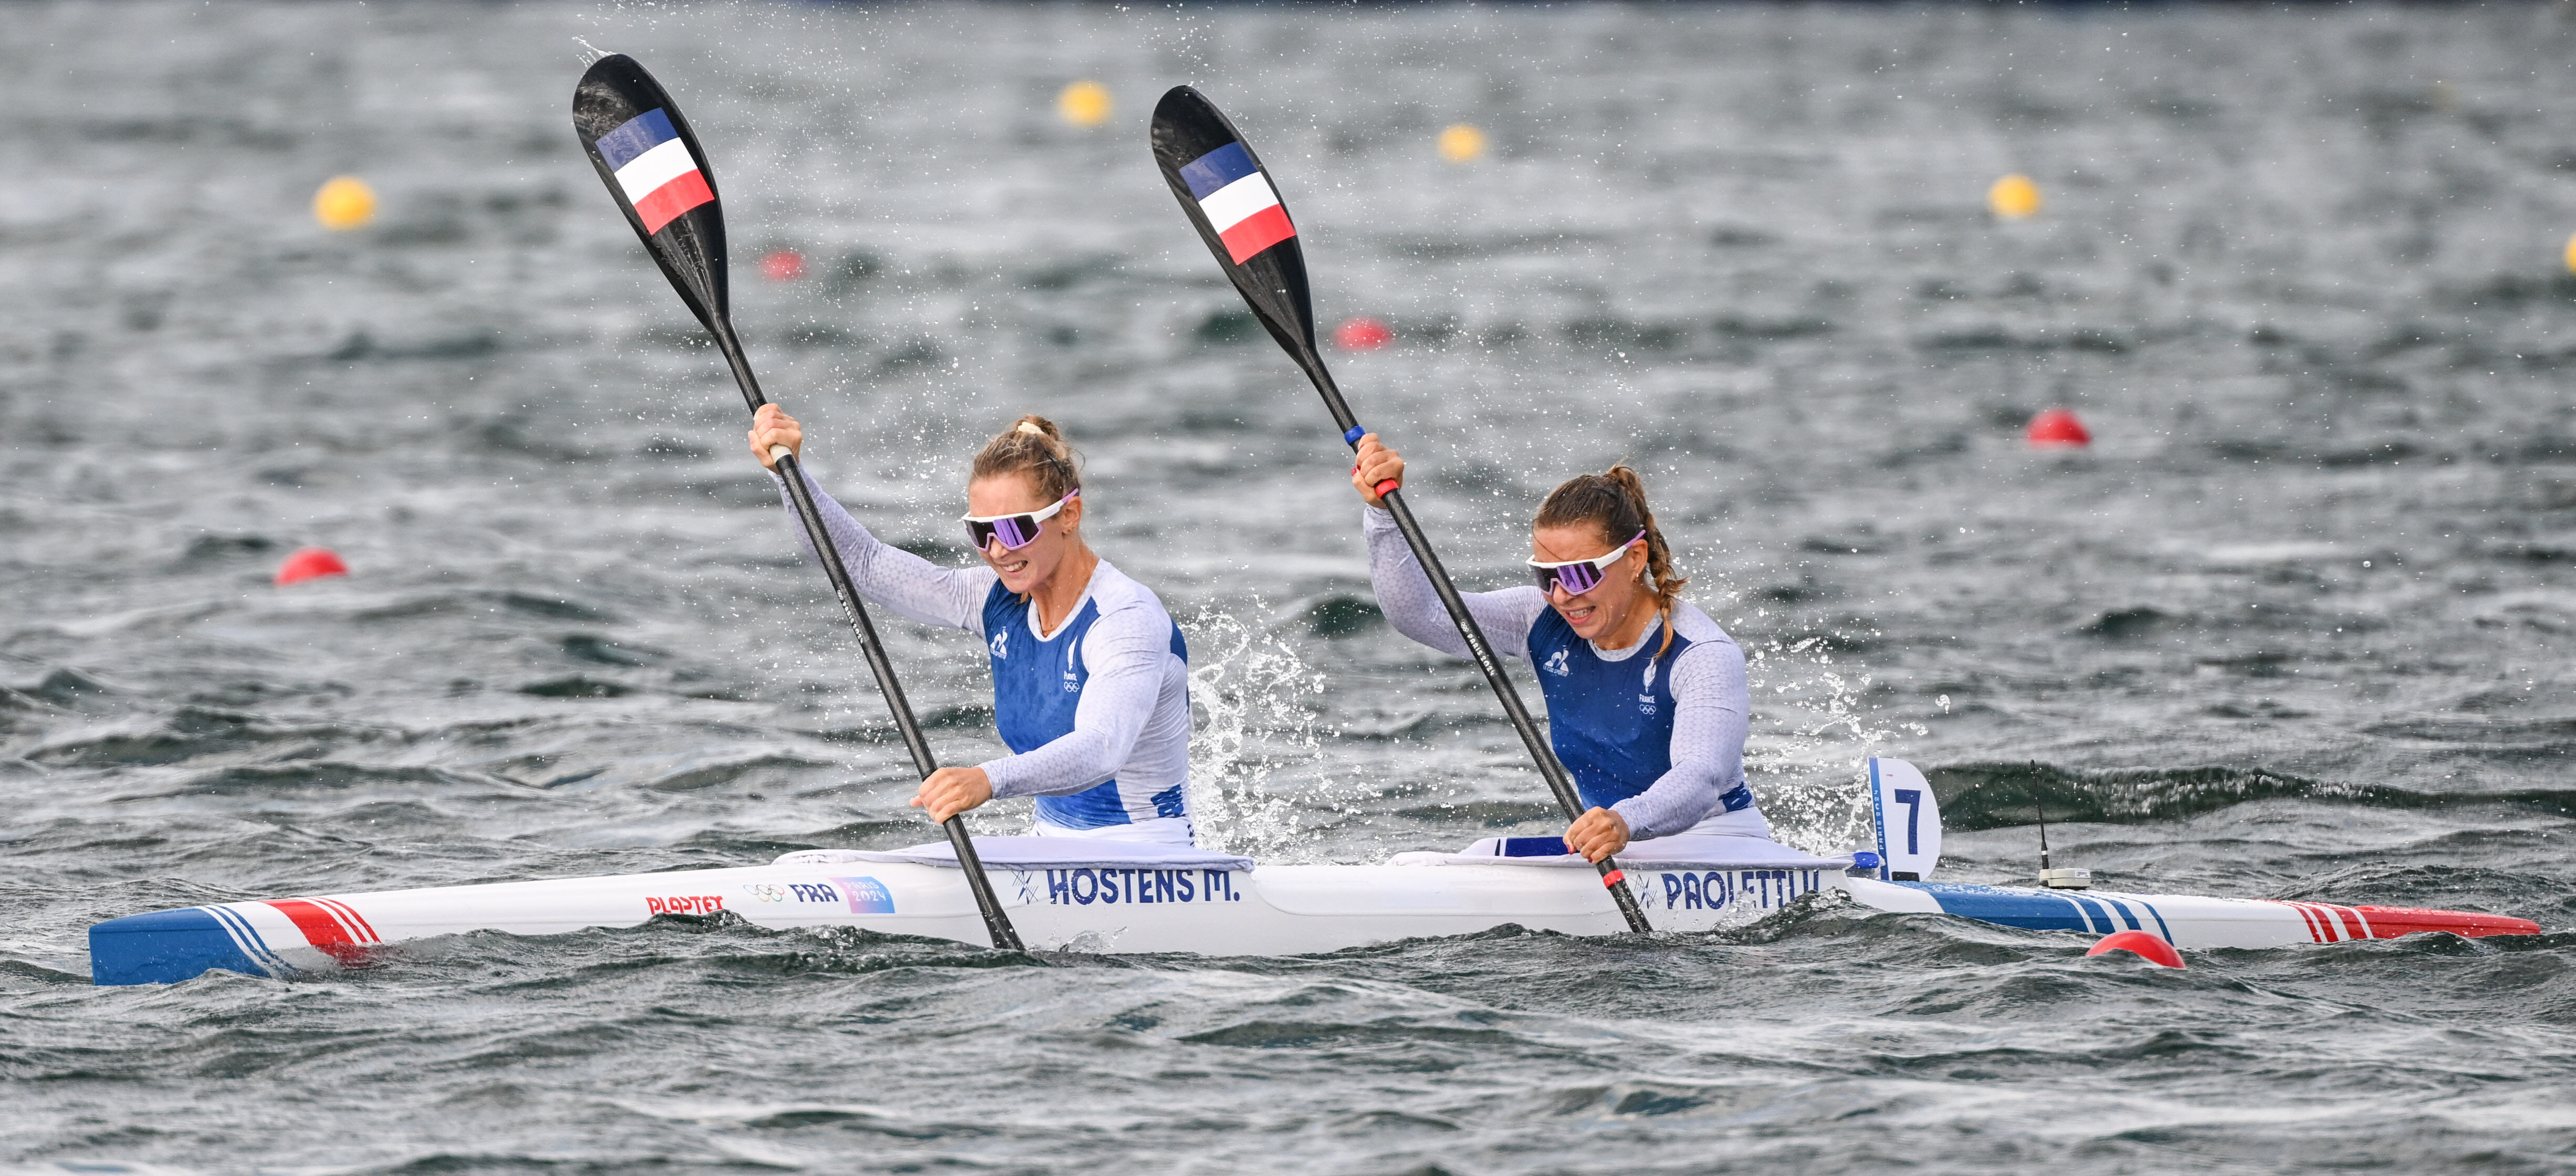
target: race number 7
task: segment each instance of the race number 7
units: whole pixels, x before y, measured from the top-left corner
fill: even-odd
[[[1896,801],[1907,808],[1906,833],[1906,854],[1919,854],[1919,818],[1923,793],[1918,789],[1893,789],[1892,794]]]

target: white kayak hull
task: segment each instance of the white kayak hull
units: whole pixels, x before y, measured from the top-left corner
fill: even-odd
[[[389,946],[478,931],[538,936],[639,925],[661,915],[711,916],[723,912],[772,930],[843,927],[984,945],[987,935],[960,872],[952,868],[908,863],[839,862],[549,880],[230,903],[114,919],[91,928],[92,970],[98,984],[171,982],[216,969],[283,978],[363,963]],[[1507,924],[1577,935],[1618,934],[1626,926],[1590,870],[1496,864],[1456,866],[1267,865],[1255,870],[1133,868],[988,869],[987,876],[1024,943],[1037,950],[1230,955],[1303,955],[1410,938],[1471,934]],[[1692,931],[1748,921],[1833,884],[1830,869],[1710,869],[1631,873],[1658,930]]]
[[[131,916],[91,928],[93,978],[99,984],[174,983],[215,969],[286,978],[356,967],[399,945],[482,930],[539,938],[595,928],[634,927],[661,915],[732,916],[774,930],[845,927],[982,945],[988,940],[963,878],[955,868],[910,863],[854,861],[580,878],[240,902]],[[1024,942],[1036,950],[1227,955],[1306,955],[1413,938],[1474,934],[1507,924],[1574,935],[1616,935],[1626,928],[1591,870],[1550,865],[1270,865],[1251,870],[1152,868],[990,869],[987,874]],[[1710,867],[1631,869],[1630,881],[1657,931],[1700,932],[1747,922],[1830,888],[1876,910],[1954,915],[2028,929],[2100,934],[2141,929],[2181,948],[2262,948],[2442,930],[2469,935],[2537,932],[2536,924],[2500,916],[2216,898],[1877,881],[1825,869]]]

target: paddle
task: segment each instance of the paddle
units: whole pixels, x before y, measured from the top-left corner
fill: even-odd
[[[573,95],[573,121],[578,137],[616,202],[682,300],[711,333],[754,413],[766,402],[730,321],[725,229],[710,166],[695,134],[665,91],[640,64],[625,55],[609,55],[590,66]],[[869,617],[806,486],[796,458],[782,445],[770,453],[853,629],[918,771],[925,779],[938,767]],[[993,892],[961,816],[942,823],[996,948],[1020,950],[1023,946]]]
[[[1151,123],[1152,148],[1165,180],[1206,244],[1260,322],[1310,378],[1353,449],[1365,434],[1318,354],[1308,279],[1295,229],[1265,169],[1226,116],[1190,86],[1178,86],[1161,98]],[[1573,782],[1541,734],[1392,479],[1376,488],[1464,641],[1570,822],[1584,811]],[[1651,930],[1614,860],[1606,858],[1597,865],[1605,885],[1632,931]]]

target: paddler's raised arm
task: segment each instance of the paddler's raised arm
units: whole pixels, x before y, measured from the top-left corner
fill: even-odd
[[[803,477],[855,587],[865,596],[909,620],[983,634],[982,603],[995,577],[989,568],[948,569],[878,540],[823,489],[800,459]],[[796,540],[809,556],[820,558],[799,520],[769,453],[772,446],[782,445],[801,458],[801,426],[773,403],[759,409],[749,436],[751,450],[779,487]]]
[[[1468,648],[1374,487],[1389,481],[1402,483],[1404,459],[1371,433],[1360,440],[1353,475],[1354,486],[1370,509],[1363,511],[1373,589],[1382,612],[1398,633],[1452,656],[1469,657]],[[1526,659],[1530,627],[1548,606],[1545,596],[1532,587],[1518,587],[1492,592],[1460,594],[1496,652]]]

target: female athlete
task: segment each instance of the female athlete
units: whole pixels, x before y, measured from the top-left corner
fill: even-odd
[[[1636,472],[1624,464],[1563,482],[1543,502],[1533,523],[1530,568],[1535,584],[1463,596],[1495,650],[1533,662],[1546,701],[1551,745],[1574,780],[1587,810],[1562,835],[1568,850],[1596,863],[1643,839],[1726,835],[1770,838],[1741,765],[1749,718],[1749,695],[1742,651],[1709,616],[1677,596],[1686,581],[1676,573]],[[1372,509],[1364,512],[1374,589],[1383,613],[1400,633],[1454,656],[1469,653],[1374,487],[1404,477],[1404,460],[1371,433],[1360,440],[1352,482]],[[1481,843],[1468,852],[1499,852]]]
[[[985,566],[952,570],[878,541],[807,475],[807,481],[853,582],[864,596],[913,621],[973,632],[989,649],[998,732],[1011,753],[974,766],[941,768],[925,779],[912,803],[939,821],[998,797],[1035,797],[1038,834],[1192,844],[1187,779],[1190,725],[1185,639],[1156,596],[1092,552],[1079,529],[1085,512],[1074,456],[1055,423],[1026,415],[984,445],[970,468],[964,525]],[[801,427],[773,404],[760,408],[749,436],[751,448],[776,479],[770,446],[801,450]]]

